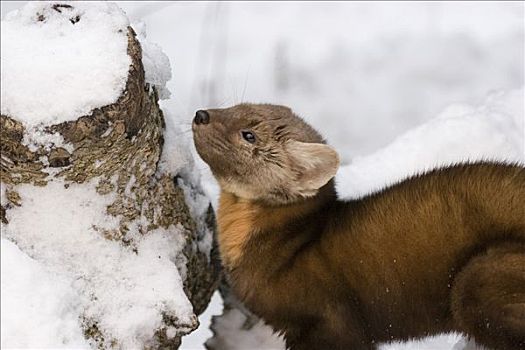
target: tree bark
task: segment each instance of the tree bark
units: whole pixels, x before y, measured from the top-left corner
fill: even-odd
[[[46,127],[45,131],[49,133],[59,133],[74,149],[71,153],[63,148],[46,149],[42,147],[33,151],[22,143],[25,131],[23,124],[16,120],[16,116],[0,115],[1,156],[0,163],[0,180],[6,188],[7,203],[2,203],[0,212],[2,223],[9,225],[6,213],[14,206],[23,206],[17,191],[17,184],[28,184],[45,187],[50,178],[60,178],[66,181],[84,183],[95,178],[99,179],[97,191],[100,195],[116,193],[114,202],[107,207],[107,213],[121,218],[119,229],[109,232],[100,232],[109,240],[119,241],[122,245],[133,247],[134,242],[130,230],[131,223],[141,217],[146,217],[148,224],[138,228],[142,236],[159,227],[167,229],[172,225],[180,224],[184,229],[185,247],[183,251],[187,270],[184,288],[194,307],[194,312],[199,315],[206,307],[218,284],[219,268],[216,249],[212,249],[211,257],[199,249],[198,243],[208,231],[214,232],[213,210],[208,210],[205,218],[192,217],[177,178],[159,170],[158,165],[162,150],[165,124],[155,88],[145,83],[143,66],[141,60],[141,48],[132,29],[128,27],[128,54],[132,59],[125,91],[115,103],[94,110],[90,115],[82,116],[76,120]],[[168,341],[166,335],[166,326],[177,325],[177,321],[165,316],[164,325],[157,333],[158,348],[177,349],[181,339]],[[86,320],[84,333],[101,347],[103,336],[97,326],[97,320]],[[191,329],[198,327],[196,323],[185,326]],[[133,177],[134,181],[130,189],[128,184]],[[198,187],[191,186],[193,191],[199,191]]]

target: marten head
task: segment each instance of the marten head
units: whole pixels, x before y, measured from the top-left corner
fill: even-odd
[[[222,190],[233,194],[241,198],[273,204],[286,204],[313,196],[334,177],[339,165],[339,157],[335,150],[325,144],[323,138],[310,126],[287,107],[265,104],[241,104],[228,108],[203,110],[197,111],[192,127],[196,148],[200,156],[210,167]]]

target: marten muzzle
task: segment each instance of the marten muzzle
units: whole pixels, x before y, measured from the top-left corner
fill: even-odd
[[[203,110],[198,110],[196,113],[196,114],[193,121],[196,125],[207,124],[209,123],[210,119],[209,113],[207,111]]]
[[[204,110],[198,110],[194,116],[192,126],[194,143],[197,151],[200,156],[210,167],[216,176],[223,174],[225,175],[235,173],[235,169],[238,165],[232,164],[232,155],[235,151],[234,147],[227,141],[227,129],[223,122],[225,120],[215,113]],[[230,154],[230,158],[224,155]]]

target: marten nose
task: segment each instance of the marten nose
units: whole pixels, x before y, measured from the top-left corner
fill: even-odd
[[[200,124],[208,124],[210,119],[209,113],[207,111],[203,110],[198,110],[196,113],[194,120],[195,124],[199,125]]]

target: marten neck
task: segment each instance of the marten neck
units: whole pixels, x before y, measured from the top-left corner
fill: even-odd
[[[335,182],[331,180],[314,196],[287,205],[271,205],[238,197],[230,192],[221,191],[217,220],[218,224],[218,234],[219,246],[224,266],[229,270],[233,270],[239,266],[247,251],[247,244],[258,236],[269,232],[273,235],[280,236],[286,233],[286,227],[292,223],[314,215],[336,199]]]

